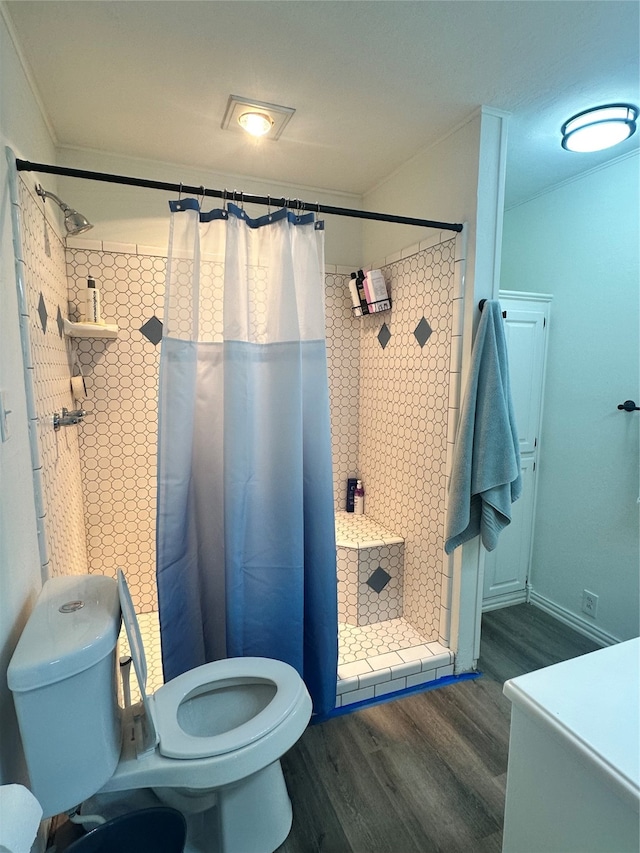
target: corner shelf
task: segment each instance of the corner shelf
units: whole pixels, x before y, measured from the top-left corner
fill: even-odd
[[[104,338],[113,339],[117,338],[118,332],[118,328],[117,324],[103,324],[84,322],[72,322],[65,318],[63,320],[63,329],[66,336],[74,338]]]

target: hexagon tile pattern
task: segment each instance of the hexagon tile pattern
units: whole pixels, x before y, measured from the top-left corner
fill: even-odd
[[[376,315],[361,318],[359,418],[359,475],[365,487],[365,512],[404,539],[403,617],[428,639],[438,640],[440,628],[446,486],[447,438],[451,344],[453,317],[455,242],[455,237],[385,266],[383,272],[389,291],[393,296],[393,307],[384,317],[391,336],[383,351],[378,340],[381,323]]]
[[[351,301],[348,287],[349,275],[327,274],[325,278],[325,320],[329,389],[334,491],[334,504],[336,512],[345,509],[347,479],[356,475],[358,465],[359,400],[359,350],[360,328],[351,315]]]
[[[161,256],[67,248],[67,270],[70,292],[72,321],[80,319],[87,277],[94,278],[101,292],[102,315],[105,322],[117,324],[119,328],[117,340],[89,338],[77,341],[78,354],[89,394],[83,405],[87,413],[80,436],[80,456],[84,488],[85,520],[89,570],[114,576],[119,566],[126,571],[132,597],[138,612],[145,613],[157,610],[155,567],[157,412],[159,349],[141,330],[151,317],[163,317],[166,258]]]
[[[82,484],[78,453],[78,441],[83,425],[65,427],[55,432],[53,425],[53,414],[63,408],[74,409],[70,386],[71,366],[71,344],[60,332],[60,322],[47,323],[48,316],[66,316],[68,299],[64,247],[54,222],[44,220],[52,213],[51,205],[46,210],[21,176],[18,184],[19,190],[25,287],[29,318],[28,322],[31,350],[33,394],[37,418],[36,424],[39,464],[36,474],[42,484],[43,515],[38,521],[44,532],[48,559],[46,570],[49,576],[87,573],[87,555],[84,531]]]

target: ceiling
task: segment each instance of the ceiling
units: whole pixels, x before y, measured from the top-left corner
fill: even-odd
[[[633,0],[513,0],[420,0],[291,0],[175,2],[87,2],[22,0],[5,4],[58,145],[86,148],[296,185],[364,194],[406,161],[446,135],[482,104],[510,113],[507,171],[507,207],[527,199],[548,187],[636,148],[639,135],[607,152],[575,155],[560,148],[559,129],[564,120],[591,105],[624,101],[639,104],[639,4]],[[220,127],[230,93],[295,108],[295,114],[278,141],[255,141]]]

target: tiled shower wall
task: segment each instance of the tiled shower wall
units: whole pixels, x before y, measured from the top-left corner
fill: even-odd
[[[53,430],[53,415],[64,407],[71,410],[75,407],[70,388],[71,367],[69,342],[63,334],[62,320],[67,314],[67,287],[64,246],[57,232],[54,218],[51,214],[51,202],[47,207],[35,193],[32,185],[22,179],[18,180],[21,215],[22,250],[30,343],[30,362],[28,369],[35,407],[36,421],[32,425],[37,433],[39,457],[36,474],[42,486],[43,515],[38,522],[44,526],[48,560],[43,570],[47,576],[87,573],[87,553],[84,534],[83,495],[79,464],[78,430],[75,426]]]
[[[457,325],[461,304],[461,286],[456,293],[456,247],[461,238],[448,238],[431,246],[419,245],[381,267],[392,298],[392,311],[361,318],[359,413],[359,472],[365,486],[365,513],[405,540],[404,565],[403,617],[428,639],[449,642],[448,600],[450,572],[444,549],[448,439],[452,440],[457,402],[460,338],[454,335],[454,306]]]
[[[345,510],[346,482],[348,478],[356,476],[358,470],[360,362],[360,324],[351,314],[351,301],[348,288],[349,274],[336,271],[326,273],[326,299],[325,306],[332,447],[334,494],[335,511]]]
[[[67,248],[67,269],[70,297],[70,320],[80,320],[87,277],[93,277],[100,289],[103,322],[119,325],[116,340],[89,338],[75,341],[89,394],[83,406],[88,413],[80,433],[80,456],[85,495],[85,518],[89,571],[113,575],[120,566],[125,571],[136,609],[143,613],[158,610],[155,570],[157,404],[158,376],[166,259],[158,250],[78,239],[74,242],[84,248]]]

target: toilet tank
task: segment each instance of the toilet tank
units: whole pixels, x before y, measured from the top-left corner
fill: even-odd
[[[116,580],[99,575],[53,577],[45,583],[16,647],[7,672],[8,686],[12,691],[33,794],[42,805],[44,818],[72,809],[99,790],[112,775],[119,760],[121,741],[120,711],[117,698],[117,643],[120,625],[120,610]]]

